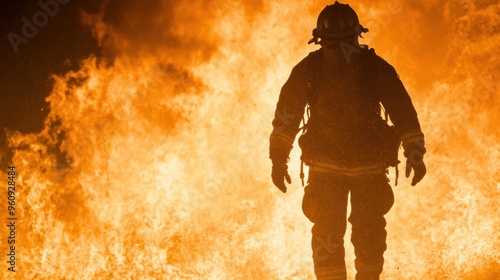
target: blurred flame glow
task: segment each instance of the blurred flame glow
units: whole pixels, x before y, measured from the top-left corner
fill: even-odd
[[[272,187],[267,149],[272,117],[280,88],[297,62],[316,46],[306,46],[318,13],[330,2],[268,1],[247,2],[200,3],[181,1],[176,5],[155,0],[156,5],[140,10],[148,15],[149,21],[132,12],[139,7],[126,1],[113,15],[84,16],[84,23],[91,28],[105,49],[116,54],[113,63],[93,56],[82,62],[80,70],[55,78],[55,86],[49,99],[51,111],[43,131],[37,134],[9,133],[9,144],[14,152],[13,162],[18,172],[18,256],[16,279],[313,279],[310,239],[310,224],[302,214],[300,204],[303,192],[300,186],[298,150],[294,148],[290,168],[294,183],[285,196]],[[411,187],[405,179],[395,188],[396,204],[388,215],[388,248],[383,278],[389,279],[500,279],[500,211],[497,204],[500,197],[500,134],[496,128],[500,118],[499,83],[500,4],[496,1],[411,1],[379,0],[350,3],[358,12],[362,23],[371,29],[364,40],[396,68],[412,97],[426,135],[428,175],[418,187]],[[353,251],[346,237],[348,270],[353,273]],[[13,276],[4,268],[4,280]],[[2,242],[2,253],[7,250],[7,242]]]

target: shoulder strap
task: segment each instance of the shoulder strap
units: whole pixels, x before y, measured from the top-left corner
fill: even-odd
[[[317,88],[320,76],[321,70],[321,50],[316,50],[316,51],[309,53],[307,61],[306,76],[306,89],[307,109],[306,107],[307,121],[304,115],[302,119],[303,125],[298,131],[302,130],[302,136],[306,133],[307,128],[307,124],[309,120],[310,116],[311,107],[315,107],[314,106],[317,100]],[[305,176],[303,168],[304,166],[304,160],[301,155],[300,177],[303,188],[305,185],[304,178]]]
[[[365,50],[365,58],[366,64],[364,65],[365,69],[364,78],[368,84],[368,90],[367,94],[373,97],[373,102],[379,105],[379,109],[378,114],[386,123],[389,127],[390,117],[387,111],[384,107],[379,96],[377,94],[377,82],[378,70],[375,51],[373,48],[368,48],[366,45]],[[396,153],[395,174],[395,187],[398,184],[399,170],[398,166],[399,160],[397,160],[397,151]],[[396,148],[399,149],[399,142]],[[391,139],[386,139],[386,141],[391,141]],[[391,128],[390,131],[395,132]],[[393,135],[389,135],[386,137],[390,137]],[[383,111],[383,116],[381,115]]]
[[[308,107],[310,108],[314,106],[317,100],[317,88],[320,76],[321,70],[321,54],[322,56],[320,49],[310,53],[309,58],[307,64],[306,94]]]
[[[364,45],[362,47],[362,62],[361,77],[366,86],[364,87],[365,95],[369,98],[375,109],[375,106],[378,110],[377,113],[380,117],[388,122],[389,116],[387,112],[381,103],[381,99],[378,95],[377,87],[378,89],[377,80],[378,72],[377,61],[377,57],[374,49]]]
[[[376,87],[377,76],[378,74],[376,62],[376,56],[375,52],[373,48],[369,48],[367,46],[362,48],[361,68],[361,77],[366,85],[365,89],[367,90],[367,96],[374,97],[374,101],[380,102],[380,98],[375,94],[377,94]]]

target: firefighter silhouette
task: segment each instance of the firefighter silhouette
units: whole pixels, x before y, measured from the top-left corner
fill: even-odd
[[[270,157],[272,161],[272,182],[283,192],[287,192],[285,181],[292,183],[287,171],[289,155],[296,136],[302,130],[298,143],[302,151],[301,161],[309,167],[309,174],[302,205],[305,216],[314,223],[312,230],[312,248],[315,274],[318,279],[346,279],[344,243],[348,198],[350,192],[351,210],[348,220],[352,226],[351,241],[355,249],[356,279],[378,279],[383,269],[384,259],[383,255],[386,248],[386,221],[384,217],[393,205],[394,197],[387,175],[388,167],[398,166],[398,149],[402,143],[406,160],[406,178],[413,171],[412,185],[416,184],[425,176],[426,168],[422,158],[425,153],[424,137],[413,104],[394,68],[367,46],[359,44],[358,37],[369,30],[361,26],[354,10],[348,5],[335,2],[320,13],[310,43],[320,44],[321,48],[311,53],[295,66],[281,90],[275,113],[270,141]]]

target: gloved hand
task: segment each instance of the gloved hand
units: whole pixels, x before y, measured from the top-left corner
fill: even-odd
[[[423,161],[423,152],[417,149],[415,149],[408,155],[406,163],[406,170],[405,174],[407,179],[409,177],[412,169],[413,169],[414,173],[413,179],[412,180],[411,185],[414,186],[419,182],[422,180],[426,173],[426,167]]]
[[[284,193],[286,193],[287,188],[284,182],[286,180],[290,185],[291,183],[291,179],[287,171],[288,167],[286,163],[274,162],[273,162],[271,178],[272,177],[273,184]]]

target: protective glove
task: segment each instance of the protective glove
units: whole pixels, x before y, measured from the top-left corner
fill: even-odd
[[[423,157],[424,153],[421,150],[415,149],[408,155],[406,163],[406,170],[405,174],[407,179],[409,177],[412,169],[413,169],[414,173],[413,179],[412,180],[411,185],[414,186],[419,182],[422,180],[426,173],[426,167],[423,161]]]
[[[283,163],[273,162],[271,178],[272,177],[273,184],[284,193],[286,193],[287,188],[284,181],[286,180],[290,185],[291,183],[291,179],[287,171],[288,167],[286,163]]]

